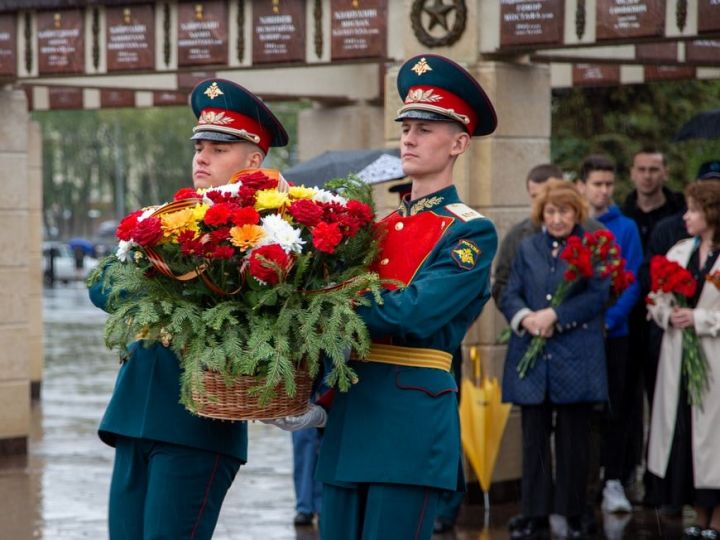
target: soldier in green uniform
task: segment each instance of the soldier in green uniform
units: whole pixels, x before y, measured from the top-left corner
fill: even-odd
[[[159,343],[147,346],[137,342],[132,344],[120,368],[113,393],[99,428],[99,438],[116,449],[109,504],[109,530],[111,540],[190,539],[211,539],[224,497],[247,454],[247,425],[243,422],[230,423],[193,416],[179,403],[180,371],[178,360],[171,350]],[[287,145],[287,134],[278,120],[260,100],[245,88],[229,81],[214,79],[197,84],[191,95],[191,106],[198,120],[191,138],[196,146],[193,164],[193,184],[198,189],[226,184],[234,171],[259,167],[270,146]],[[90,289],[90,298],[97,306],[106,309],[108,293],[99,283]]]
[[[405,287],[383,291],[383,303],[359,308],[374,341],[367,361],[351,361],[360,381],[346,393],[335,393],[329,412],[316,475],[324,483],[320,524],[322,540],[430,539],[439,498],[443,491],[464,490],[456,382],[451,370],[452,356],[488,299],[491,263],[498,243],[493,222],[461,202],[452,180],[455,161],[467,149],[472,136],[492,134],[497,124],[494,109],[483,90],[466,70],[444,57],[428,54],[411,58],[400,69],[397,85],[404,104],[395,118],[402,123],[401,154],[404,172],[412,179],[411,193],[403,199],[399,208],[378,224],[386,232],[375,267],[381,276],[403,282]],[[317,405],[301,416],[275,421],[283,429],[325,424],[324,409]]]

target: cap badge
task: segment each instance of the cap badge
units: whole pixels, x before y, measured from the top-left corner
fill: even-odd
[[[204,92],[205,96],[206,95],[212,100],[219,96],[224,94],[217,84],[217,82],[212,82],[212,83]]]
[[[409,91],[405,99],[405,103],[435,103],[440,101],[444,98],[442,96],[435,94],[433,89],[426,90],[424,91],[418,88],[419,89],[411,90]]]
[[[429,71],[432,71],[432,69],[429,65],[423,56],[411,69],[413,71],[419,76],[420,76]]]
[[[224,112],[203,111],[199,119],[198,120],[198,124],[205,125],[205,124],[216,125],[224,125],[231,124],[234,120],[233,118],[226,116]]]

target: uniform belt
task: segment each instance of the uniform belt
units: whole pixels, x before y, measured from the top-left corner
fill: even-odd
[[[389,364],[412,367],[417,367],[438,369],[448,372],[451,370],[452,362],[452,355],[444,351],[434,349],[409,347],[376,343],[372,343],[368,357],[360,361]]]

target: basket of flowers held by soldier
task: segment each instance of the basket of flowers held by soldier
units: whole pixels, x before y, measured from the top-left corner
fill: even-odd
[[[91,284],[100,280],[109,297],[110,314],[105,325],[105,344],[124,353],[131,341],[160,342],[175,351],[182,368],[180,399],[187,409],[198,415],[230,420],[265,419],[298,414],[306,409],[312,382],[324,355],[333,366],[325,382],[345,391],[356,377],[344,358],[348,348],[361,358],[369,352],[369,334],[354,308],[365,303],[362,293],[379,294],[379,277],[368,270],[378,247],[373,231],[372,188],[355,178],[336,179],[327,190],[300,186],[278,189],[279,172],[265,169],[238,172],[227,185],[206,190],[180,189],[170,203],[133,212],[122,220],[117,229],[119,247],[89,279]]]

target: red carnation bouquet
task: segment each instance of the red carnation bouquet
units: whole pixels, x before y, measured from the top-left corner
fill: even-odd
[[[553,308],[560,306],[567,297],[573,285],[581,279],[586,279],[597,276],[603,279],[610,279],[612,294],[617,296],[635,280],[633,274],[625,268],[625,260],[621,257],[620,250],[612,233],[606,230],[600,230],[592,233],[586,232],[582,238],[575,235],[568,237],[566,244],[559,257],[567,263],[563,278],[558,285],[549,306]],[[526,352],[516,368],[520,378],[524,378],[529,370],[534,366],[536,358],[541,354],[548,338],[534,335]]]
[[[647,298],[648,308],[652,310],[660,306],[670,309],[677,307],[688,307],[688,299],[695,295],[698,284],[689,271],[676,262],[671,260],[664,256],[653,256],[650,262],[651,290]],[[682,329],[682,372],[687,382],[688,400],[691,405],[702,407],[702,397],[708,386],[708,380],[709,366],[695,329],[691,326]],[[711,274],[706,277],[712,284],[717,277]]]
[[[208,370],[220,374],[229,385],[239,376],[257,377],[255,392],[267,403],[282,383],[288,396],[295,392],[295,375],[301,365],[312,376],[316,375],[323,355],[334,364],[328,382],[346,390],[355,377],[343,354],[351,347],[360,358],[367,354],[371,340],[354,307],[365,302],[362,292],[379,292],[379,277],[368,270],[377,250],[371,187],[354,178],[335,180],[328,190],[295,186],[281,188],[279,172],[265,169],[241,171],[226,185],[205,190],[180,189],[171,203],[135,211],[123,219],[117,228],[118,250],[90,280],[102,280],[109,297],[111,312],[106,324],[106,344],[122,351],[135,339],[164,343],[176,352],[183,369],[181,398],[186,407],[197,412],[197,395],[205,396],[204,379]]]

